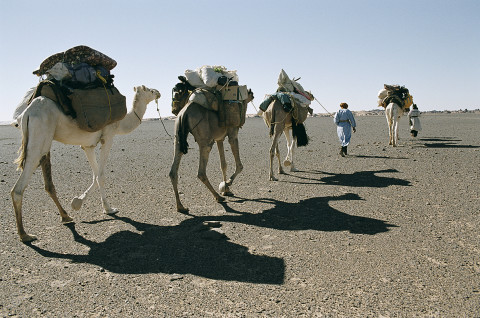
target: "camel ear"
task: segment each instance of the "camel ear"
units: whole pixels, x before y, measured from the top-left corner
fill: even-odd
[[[135,93],[137,91],[137,87],[135,87],[133,89]]]
[[[142,90],[144,90],[145,92],[146,88],[143,84],[142,86]]]

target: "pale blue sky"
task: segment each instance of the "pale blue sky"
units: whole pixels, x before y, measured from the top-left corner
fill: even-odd
[[[238,72],[240,83],[253,88],[256,98],[254,102],[257,108],[264,96],[275,91],[278,74],[282,68],[292,77],[301,77],[300,83],[316,97],[329,112],[335,112],[340,102],[347,102],[352,110],[368,110],[376,108],[377,94],[384,83],[406,85],[421,110],[480,109],[480,0],[435,1],[431,0],[378,1],[374,0],[291,1],[211,0],[154,1],[140,0],[132,1],[0,0],[0,94],[2,101],[0,108],[0,121],[10,120],[14,110],[27,89],[36,85],[39,80],[32,73],[46,57],[78,45],[87,45],[115,59],[119,63],[112,72],[115,76],[115,84],[127,98],[128,107],[132,106],[133,86],[142,85],[158,89],[162,95],[159,103],[162,116],[170,116],[171,89],[185,69],[194,69],[203,65],[223,65]],[[158,117],[153,103],[147,111],[146,117]],[[315,101],[312,105],[316,112],[326,112]],[[255,112],[250,104],[248,113]]]

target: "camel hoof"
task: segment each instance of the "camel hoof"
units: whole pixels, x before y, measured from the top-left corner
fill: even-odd
[[[20,240],[24,243],[32,242],[33,241],[37,240],[37,237],[33,235],[31,235],[25,234],[20,237]]]
[[[74,223],[74,219],[72,217],[68,216],[63,218],[62,219],[61,223],[64,224]]]
[[[177,212],[179,212],[183,214],[187,214],[189,213],[189,209],[188,208],[184,208],[182,205],[182,207],[178,207],[177,210]]]
[[[269,180],[272,181],[278,181],[278,179],[272,176],[271,176]]]
[[[227,190],[229,191],[221,192],[222,197],[223,196],[234,196],[234,195],[231,191]]]
[[[291,161],[287,159],[283,162],[284,166],[290,166],[291,165]]]
[[[284,170],[282,169],[277,172],[280,174],[286,174]]]
[[[292,165],[290,169],[290,172],[298,172],[299,170]]]
[[[225,181],[223,181],[219,184],[219,188],[218,188],[220,193],[226,192],[227,190],[228,185],[227,185]]]
[[[71,206],[73,210],[79,210],[81,207],[83,203],[83,200],[82,200],[77,197],[75,197],[71,202]]]
[[[109,215],[114,215],[118,213],[119,211],[119,210],[115,208],[111,208],[108,210],[104,210],[104,214]]]
[[[217,202],[224,202],[225,200],[225,198],[221,196],[218,196],[216,199]]]

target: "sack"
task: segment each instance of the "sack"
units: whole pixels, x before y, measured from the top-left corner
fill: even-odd
[[[72,102],[72,107],[75,111],[77,116],[76,120],[80,129],[92,132],[98,131],[107,125],[123,119],[127,113],[126,104],[126,98],[115,87],[107,88],[102,87],[86,90],[78,89],[74,89],[72,94],[69,96]]]
[[[59,62],[52,67],[52,68],[45,72],[48,74],[52,76],[55,80],[59,81],[68,80],[72,78],[71,68],[67,63]]]
[[[219,109],[219,101],[215,93],[213,93],[206,89],[197,89],[189,96],[189,101],[192,102],[196,103],[209,110],[218,111]]]
[[[407,93],[407,97],[404,101],[404,108],[410,108],[410,107],[413,103],[413,98],[411,94]]]
[[[227,127],[241,127],[245,123],[246,111],[246,103],[236,101],[238,102],[224,102],[225,114],[225,122]]]
[[[296,124],[299,124],[304,123],[308,115],[308,111],[309,109],[310,108],[295,104],[293,108],[292,115],[296,122]]]
[[[187,80],[190,84],[191,85],[198,88],[203,87],[205,87],[205,85],[202,79],[197,71],[191,70],[186,70],[184,73]]]
[[[223,100],[227,100],[242,101],[247,99],[248,97],[248,90],[246,85],[242,85],[240,86],[227,86],[222,88],[221,91]]]
[[[218,82],[218,79],[224,75],[220,72],[216,72],[219,71],[223,70],[223,69],[216,67],[215,68],[210,66],[202,66],[200,70],[201,70],[200,74],[204,84],[209,87],[213,87],[212,88],[216,86]]]

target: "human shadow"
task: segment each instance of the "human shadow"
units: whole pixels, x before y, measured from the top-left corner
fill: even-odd
[[[419,138],[420,141],[424,141],[441,142],[456,142],[461,141],[460,139],[456,139],[456,137],[426,137],[422,138]]]
[[[386,169],[384,170],[360,171],[349,174],[340,173],[340,174],[331,173],[318,170],[313,170],[306,173],[317,175],[325,174],[328,176],[319,178],[306,177],[295,174],[291,174],[294,178],[309,181],[311,182],[301,182],[289,180],[283,180],[279,182],[291,183],[314,184],[335,185],[355,187],[361,187],[384,188],[392,185],[405,186],[411,186],[411,182],[399,178],[379,176],[378,173],[398,173],[399,171],[395,169]]]
[[[75,241],[90,248],[87,255],[57,253],[46,250],[33,244],[28,245],[43,256],[70,260],[76,263],[86,263],[96,265],[115,273],[126,274],[171,273],[182,274],[191,274],[212,279],[253,283],[260,284],[282,284],[285,276],[285,264],[283,259],[269,256],[251,254],[246,247],[230,242],[226,236],[217,232],[211,231],[215,236],[204,234],[210,230],[201,224],[202,220],[194,218],[175,226],[159,226],[135,221],[127,217],[112,216],[117,221],[121,221],[132,225],[137,232],[124,230],[113,234],[102,242],[95,242],[87,239],[78,233],[74,224],[68,225]]]
[[[380,233],[389,231],[389,227],[397,227],[397,226],[378,219],[352,215],[340,211],[330,206],[329,202],[345,200],[351,201],[352,207],[357,200],[364,200],[356,194],[348,193],[340,196],[316,197],[302,200],[297,203],[290,203],[268,198],[254,199],[237,198],[236,202],[251,201],[256,201],[275,205],[271,209],[255,214],[238,211],[230,207],[226,201],[222,203],[225,211],[232,214],[216,216],[199,216],[194,219],[205,221],[233,222],[280,230],[294,231],[303,230],[312,230],[329,232],[338,231],[346,231],[355,234],[361,234],[374,235]]]
[[[409,159],[406,157],[398,157],[386,156],[382,156],[374,155],[376,156],[364,155],[348,155],[349,157],[362,158],[366,158],[383,159],[395,159],[404,160]]]

